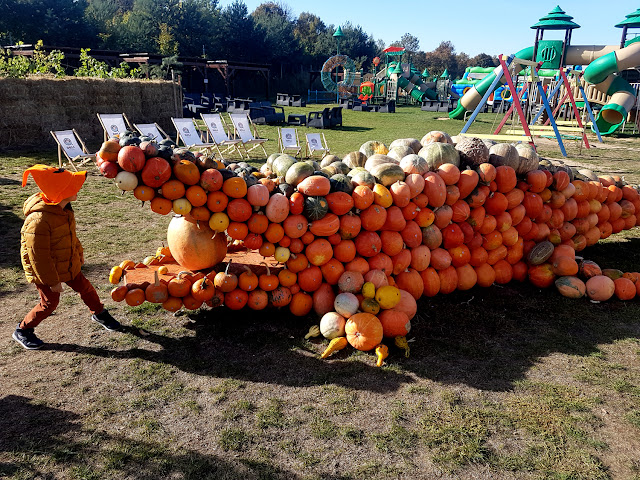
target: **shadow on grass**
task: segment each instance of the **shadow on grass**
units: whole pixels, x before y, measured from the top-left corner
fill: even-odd
[[[301,386],[333,384],[353,389],[377,392],[395,391],[414,381],[414,375],[447,384],[465,384],[482,390],[509,391],[542,358],[554,353],[585,356],[598,352],[599,345],[630,337],[640,338],[640,304],[636,301],[624,302],[616,300],[597,304],[585,299],[573,300],[560,296],[553,287],[542,290],[527,283],[512,283],[457,292],[419,301],[418,315],[412,321],[410,358],[405,359],[389,340],[385,341],[392,349],[387,363],[395,368],[380,369],[375,367],[372,352],[361,354],[349,347],[333,356],[330,361],[321,360],[318,355],[326,343],[314,345],[300,339],[316,319],[301,319],[282,311],[234,312],[224,308],[197,312],[189,315],[194,335],[175,336],[152,334],[142,336],[137,329],[129,327],[129,333],[163,347],[157,352],[138,347],[128,350],[114,350],[98,347],[50,343],[47,348],[115,358],[138,358],[174,366],[183,371],[207,376],[224,377],[276,385]],[[640,239],[629,238],[616,243],[616,258],[632,261],[640,246]],[[605,265],[612,263],[611,246],[601,245],[582,254]]]
[[[301,339],[313,321],[298,318],[283,312],[235,312],[223,308],[189,314],[195,322],[187,324],[196,334],[174,337],[151,333],[143,335],[135,327],[126,327],[126,332],[163,347],[158,352],[139,347],[126,350],[112,350],[107,348],[67,344],[47,343],[44,348],[112,358],[137,358],[174,366],[180,370],[198,375],[229,378],[262,383],[295,387],[332,384],[360,390],[379,392],[397,391],[404,384],[413,382],[412,376],[389,369],[382,370],[375,366],[375,358],[370,352],[364,361],[358,361],[351,356],[353,349],[349,348],[333,355],[330,361],[320,359],[318,354],[326,345],[315,347]]]
[[[596,304],[585,299],[573,300],[560,296],[554,288],[540,290],[529,284],[509,284],[439,296],[419,303],[420,318],[415,320],[410,336],[415,336],[417,344],[410,359],[402,364],[405,369],[439,382],[454,384],[462,383],[482,390],[507,391],[513,388],[514,382],[523,379],[529,369],[544,357],[557,352],[572,355],[587,356],[598,351],[598,345],[630,337],[640,337],[640,307],[637,303],[615,301]]]
[[[22,478],[54,478],[63,469],[71,470],[71,477],[95,479],[109,477],[115,472],[122,478],[155,479],[159,478],[216,479],[224,480],[258,478],[296,478],[292,473],[280,469],[267,462],[238,460],[235,464],[214,456],[183,448],[179,453],[173,452],[162,445],[108,434],[103,432],[82,432],[79,414],[68,411],[37,404],[27,397],[10,395],[0,399],[0,432],[0,455],[3,460],[0,464],[0,476]]]

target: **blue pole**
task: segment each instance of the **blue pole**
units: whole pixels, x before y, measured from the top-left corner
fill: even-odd
[[[474,110],[473,114],[471,116],[463,128],[460,133],[466,133],[469,128],[485,104],[488,98],[494,90],[496,86],[503,74],[503,70],[501,67],[499,71],[489,88],[485,93],[481,100]],[[506,65],[509,66],[515,56],[512,55],[507,58]]]
[[[558,130],[557,125],[553,116],[552,110],[549,103],[545,92],[543,88],[540,79],[537,82],[538,89],[545,108],[549,116],[550,122],[553,128],[557,140],[562,153],[564,157],[567,157],[567,154],[563,144],[561,136]],[[532,121],[532,126],[534,123]]]

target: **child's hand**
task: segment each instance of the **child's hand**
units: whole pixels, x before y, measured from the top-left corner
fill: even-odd
[[[60,293],[63,291],[63,287],[61,283],[59,283],[51,287],[51,290],[54,292]]]

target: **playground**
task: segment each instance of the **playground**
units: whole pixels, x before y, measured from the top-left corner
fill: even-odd
[[[315,160],[282,155],[282,125],[258,125],[256,138],[265,151],[219,153],[210,142],[199,156],[166,140],[146,155],[139,134],[109,135],[103,120],[105,142],[90,146],[87,181],[74,205],[86,263],[83,270],[124,330],[108,333],[90,322],[83,301],[65,289],[57,312],[37,329],[47,346],[27,353],[7,334],[0,336],[1,411],[0,476],[9,478],[360,479],[383,478],[419,479],[594,479],[640,478],[640,321],[639,231],[640,137],[628,117],[638,103],[624,83],[610,78],[617,90],[593,99],[567,82],[588,74],[556,67],[556,84],[545,83],[534,48],[501,57],[501,65],[458,94],[451,79],[426,76],[400,61],[400,49],[382,53],[372,79],[356,87],[325,77],[337,101],[359,99],[359,106],[396,104],[394,113],[343,107],[340,125],[324,129],[296,126],[299,135],[320,131],[331,153]],[[23,202],[37,187],[20,185],[26,164],[59,165],[54,152],[0,151],[0,189],[3,225],[0,235],[0,331],[9,333],[38,297],[23,277],[19,249]],[[213,243],[224,236],[225,271],[218,260],[206,268],[165,261],[191,249],[172,249],[168,233],[174,212],[187,219]],[[357,341],[371,333],[327,335],[320,317],[398,314],[403,333],[386,334],[366,347]],[[183,275],[189,278],[189,292],[155,301],[125,296]],[[400,236],[398,253],[359,243],[350,260],[338,259],[338,246],[356,242],[391,232]],[[214,283],[220,274],[230,281],[228,257],[246,262],[259,288]],[[484,106],[502,78],[511,98],[522,100],[492,111]],[[168,175],[148,194],[144,167],[164,162],[167,155]],[[578,290],[594,276],[613,285],[611,292]],[[214,294],[198,304],[192,284],[209,280]],[[287,106],[286,113],[307,119],[320,105]],[[143,152],[135,169],[120,159],[123,150]],[[558,85],[556,106],[565,103],[568,125],[553,108],[552,91]],[[303,282],[303,274],[316,267],[322,286]],[[204,189],[205,203],[185,193],[185,185]],[[266,284],[273,276],[258,264],[263,260],[277,272],[278,287]],[[631,282],[634,295],[617,290],[614,279]],[[345,219],[359,223],[354,235],[340,223]],[[425,271],[438,277],[438,291],[427,283]],[[261,304],[248,301],[250,291],[265,294]],[[343,272],[338,277],[320,269],[329,263]],[[284,225],[277,241],[266,225]],[[267,218],[264,230],[241,228]],[[416,225],[418,242],[406,234],[409,223]],[[487,255],[472,266],[471,250]],[[138,280],[156,270],[155,284]],[[474,149],[465,150],[465,133],[474,140]],[[287,287],[287,270],[299,276]],[[170,198],[168,183],[183,194]],[[334,57],[327,69],[348,60]],[[490,283],[476,271],[495,274]],[[349,335],[330,356],[327,350]],[[270,209],[272,198],[286,206]],[[189,130],[173,122],[181,136]],[[396,303],[381,294],[398,294]],[[407,306],[415,305],[409,324]],[[193,126],[208,128],[202,118]],[[307,261],[300,269],[295,255]]]

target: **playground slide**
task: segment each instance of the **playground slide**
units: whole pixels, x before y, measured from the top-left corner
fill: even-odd
[[[458,105],[456,109],[449,113],[449,117],[453,119],[459,119],[464,117],[465,111],[474,110],[495,79],[498,73],[501,73],[501,67],[496,67],[493,72],[485,76],[481,81],[476,84],[458,101]],[[533,60],[533,47],[528,47],[514,54],[516,57],[526,60]],[[506,80],[503,75],[497,86],[503,85]]]
[[[410,96],[416,100],[421,102],[427,99],[433,100],[437,100],[437,93],[433,90],[425,87],[420,88],[424,84],[417,75],[414,75],[410,80],[403,76],[398,76],[398,87],[408,92]]]
[[[635,103],[635,91],[627,81],[614,74],[623,70],[635,67],[640,65],[640,42],[636,42],[621,49],[607,53],[589,64],[584,73],[584,78],[587,82],[595,84],[595,88],[611,97],[610,101],[599,112],[596,120],[596,124],[601,134],[606,135],[615,132],[623,123],[629,111]]]

